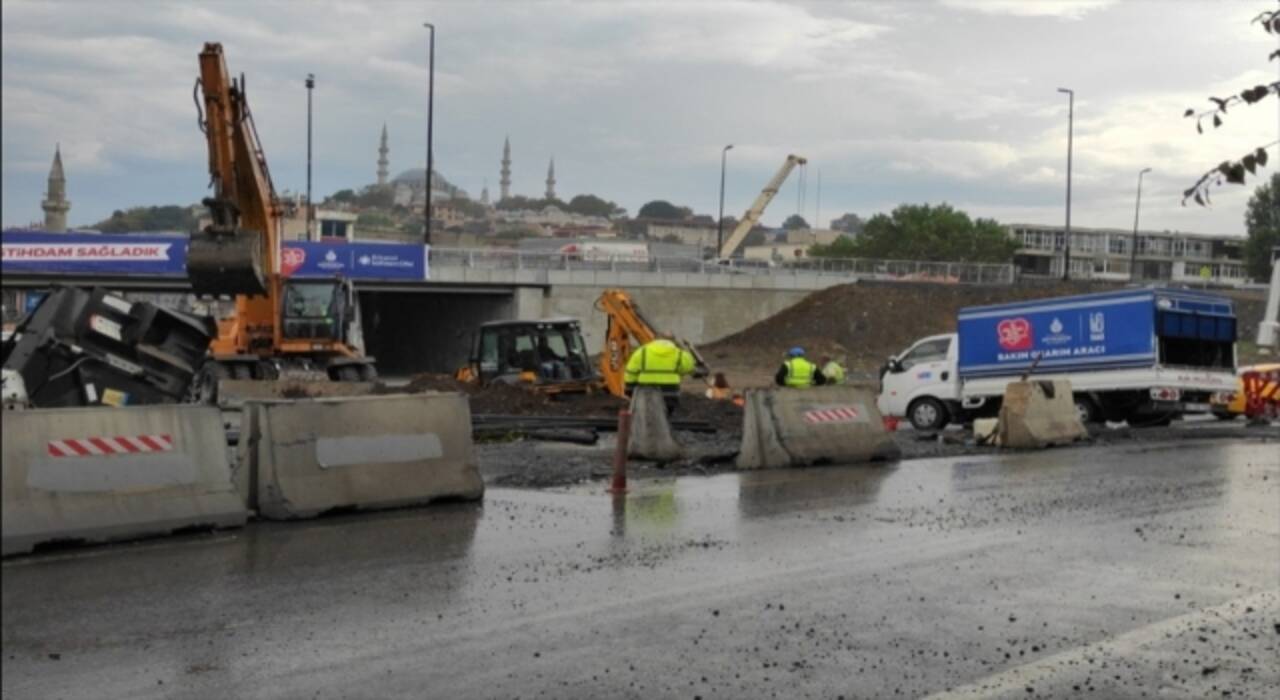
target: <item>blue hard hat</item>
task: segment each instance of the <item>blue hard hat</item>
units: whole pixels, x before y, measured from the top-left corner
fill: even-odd
[[[797,346],[790,349],[787,354],[790,357],[800,357],[805,355],[805,350],[801,347]]]

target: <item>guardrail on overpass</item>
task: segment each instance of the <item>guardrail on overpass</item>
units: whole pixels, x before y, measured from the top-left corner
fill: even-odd
[[[752,260],[737,259],[725,262],[675,257],[652,257],[642,260],[613,257],[595,257],[578,253],[532,252],[496,249],[433,248],[429,252],[431,275],[438,279],[438,272],[447,269],[510,271],[522,281],[549,283],[551,272],[675,273],[714,276],[745,276],[776,278],[814,276],[895,281],[914,281],[967,284],[1011,284],[1016,280],[1013,264],[1002,264],[830,258],[812,258],[775,264]]]

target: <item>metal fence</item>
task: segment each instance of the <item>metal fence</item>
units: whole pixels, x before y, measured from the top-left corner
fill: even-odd
[[[600,271],[691,273],[709,275],[750,275],[783,276],[810,275],[883,280],[963,284],[1012,284],[1015,280],[1015,270],[1012,264],[820,258],[811,258],[781,263],[742,259],[723,262],[677,257],[650,257],[639,259],[587,253],[536,252],[500,249],[432,248],[430,252],[430,267],[456,267],[491,270]]]

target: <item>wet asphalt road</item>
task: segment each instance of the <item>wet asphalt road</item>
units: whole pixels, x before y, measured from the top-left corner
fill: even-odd
[[[3,566],[3,697],[18,698],[753,697],[1267,697],[1280,683],[1280,452],[1273,441],[1194,441],[905,462],[898,465],[730,474],[638,483],[624,500],[614,501],[597,485],[549,491],[490,489],[482,506],[462,504],[290,524],[257,524],[242,531],[60,552],[6,561]]]

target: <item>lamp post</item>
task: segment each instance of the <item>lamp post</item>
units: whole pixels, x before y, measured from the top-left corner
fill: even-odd
[[[1065,228],[1063,267],[1063,280],[1070,280],[1071,221],[1072,157],[1073,123],[1074,97],[1074,90],[1065,88],[1058,88],[1058,92],[1068,94],[1069,98],[1068,144],[1067,163],[1067,178],[1066,201]]]
[[[723,244],[723,217],[727,152],[733,148],[733,144],[728,144],[722,148],[722,163],[720,184],[719,209],[716,255],[718,257]]]
[[[1136,280],[1136,260],[1138,240],[1140,206],[1141,200],[1142,183],[1144,174],[1152,170],[1148,167],[1143,169],[1139,172],[1135,208],[1135,220],[1131,246],[1130,281]]]
[[[307,204],[306,223],[307,229],[306,240],[312,240],[314,236],[314,209],[312,197],[312,94],[315,83],[314,74],[308,73],[305,82],[307,93],[307,186],[306,196]]]
[[[424,22],[424,26],[430,30],[429,63],[428,103],[427,118],[427,146],[425,184],[424,237],[424,244],[430,245],[431,239],[431,211],[433,162],[432,151],[433,126],[434,56],[435,30],[433,23]]]

